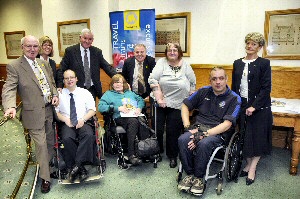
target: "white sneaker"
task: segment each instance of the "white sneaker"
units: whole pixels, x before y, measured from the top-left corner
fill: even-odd
[[[186,192],[192,187],[193,183],[193,176],[191,175],[189,175],[185,177],[178,185],[178,189],[181,191],[186,191]]]
[[[202,195],[204,191],[204,185],[201,178],[194,178],[193,181],[192,186],[190,190],[191,193],[195,195]]]

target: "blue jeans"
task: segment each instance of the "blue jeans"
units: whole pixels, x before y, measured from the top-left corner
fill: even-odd
[[[193,151],[188,148],[188,144],[191,140],[190,136],[193,135],[189,132],[185,132],[184,134],[180,136],[178,140],[179,152],[180,159],[182,163],[183,168],[187,175],[193,175],[198,178],[203,178],[206,172],[206,168],[209,161],[211,155],[214,149],[219,146],[223,143],[223,140],[220,135],[210,136],[206,137],[198,142],[196,147]]]

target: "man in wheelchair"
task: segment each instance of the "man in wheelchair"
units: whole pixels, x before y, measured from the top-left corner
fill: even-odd
[[[233,125],[234,127],[240,109],[241,99],[237,94],[230,90],[227,84],[228,77],[225,71],[222,67],[214,67],[210,73],[210,80],[211,86],[205,86],[183,101],[181,113],[183,122],[185,129],[185,133],[180,136],[178,140],[180,160],[181,160],[183,168],[187,175],[178,185],[178,190],[189,192],[195,195],[202,195],[205,189],[205,185],[203,180],[209,160],[214,148],[223,144],[226,139],[232,131],[230,130]],[[195,110],[196,108],[199,112],[196,116],[195,125],[190,125],[189,111]]]
[[[70,171],[69,176],[69,181],[73,183],[78,176],[80,181],[83,181],[88,178],[88,173],[83,164],[86,162],[91,162],[92,164],[95,159],[95,147],[96,147],[94,131],[92,127],[86,123],[90,119],[95,115],[96,111],[95,102],[93,97],[91,93],[87,90],[76,86],[77,80],[78,82],[75,72],[71,70],[66,70],[64,73],[64,80],[65,88],[62,89],[62,92],[59,96],[59,105],[56,109],[58,119],[63,122],[61,129],[60,135],[62,142],[64,146],[63,153],[63,157],[65,161],[67,167]]]

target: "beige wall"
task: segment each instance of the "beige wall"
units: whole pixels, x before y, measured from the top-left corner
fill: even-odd
[[[246,34],[253,31],[264,32],[264,23],[265,11],[291,9],[300,8],[300,0],[294,0],[204,0],[128,0],[62,0],[16,0],[12,1],[0,0],[1,5],[0,12],[0,35],[0,63],[6,63],[10,61],[6,57],[3,33],[7,31],[25,30],[26,34],[32,34],[38,36],[47,35],[51,37],[54,43],[55,51],[54,59],[58,64],[62,58],[58,56],[57,26],[57,22],[90,18],[91,24],[91,28],[95,34],[95,38],[94,45],[102,49],[105,58],[111,63],[111,49],[109,23],[109,12],[121,10],[138,9],[155,8],[157,14],[164,14],[182,12],[191,12],[192,16],[191,33],[191,57],[185,59],[192,64],[231,64],[236,59],[244,56],[244,44],[243,39]],[[271,60],[271,65],[280,66],[295,66],[300,67],[300,60]]]
[[[29,0],[25,2],[24,0],[13,0],[15,1],[0,0],[0,58],[0,63],[8,63],[10,60],[7,59],[6,52],[4,37],[4,32],[25,31],[25,34],[38,35],[43,35],[43,21],[41,16],[42,14],[42,8],[40,0]]]

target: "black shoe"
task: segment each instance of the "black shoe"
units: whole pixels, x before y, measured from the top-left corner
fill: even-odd
[[[41,191],[43,193],[48,193],[50,191],[51,187],[51,183],[50,182],[43,179],[42,178]]]
[[[248,172],[242,170],[239,176],[242,177],[248,176]]]
[[[82,182],[86,180],[89,176],[88,177],[88,173],[84,166],[83,167],[82,165],[80,174],[79,178],[80,182]]]
[[[250,185],[254,183],[255,179],[251,179],[247,177],[246,180],[246,185]]]
[[[59,175],[58,176],[58,171],[55,171],[50,174],[50,178],[57,179],[58,179]]]
[[[171,158],[170,161],[170,165],[169,163],[170,167],[170,168],[174,168],[177,167],[177,159],[175,158]]]
[[[80,169],[76,164],[71,171],[69,175],[69,180],[72,184],[73,183],[80,172]]]

